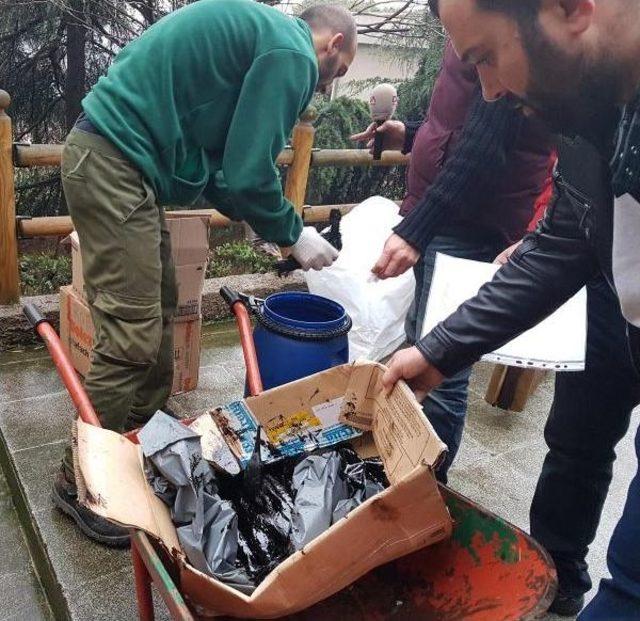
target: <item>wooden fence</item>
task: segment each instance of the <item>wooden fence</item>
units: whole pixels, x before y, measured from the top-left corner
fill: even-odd
[[[20,296],[20,284],[18,268],[18,239],[22,238],[65,235],[74,230],[69,216],[17,219],[15,209],[15,167],[60,167],[63,146],[59,144],[14,144],[11,120],[6,111],[10,104],[9,94],[0,89],[0,304],[17,303]],[[285,190],[285,196],[291,201],[306,223],[326,222],[331,209],[338,208],[345,214],[355,205],[329,205],[313,206],[305,205],[310,167],[364,167],[375,166],[386,167],[407,165],[408,156],[395,151],[383,152],[381,160],[375,161],[367,151],[355,149],[327,150],[313,148],[315,131],[312,124],[316,117],[315,111],[310,108],[302,116],[293,131],[291,145],[280,154],[277,160],[278,164],[288,167]],[[212,227],[226,226],[230,221],[216,210],[198,210],[198,213],[209,215]]]

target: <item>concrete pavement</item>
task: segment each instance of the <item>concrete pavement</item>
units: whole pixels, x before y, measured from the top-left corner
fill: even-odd
[[[10,485],[14,504],[22,521],[29,547],[56,618],[82,620],[104,619],[121,620],[136,618],[135,600],[128,552],[105,549],[92,543],[80,535],[71,522],[52,508],[49,499],[49,490],[69,432],[73,408],[45,351],[31,350],[0,355],[0,422],[2,465]],[[450,483],[452,487],[524,529],[528,528],[528,509],[545,451],[542,431],[552,396],[552,380],[542,383],[523,414],[511,414],[491,407],[482,399],[491,369],[482,363],[475,370],[472,382],[468,424],[459,458],[451,472]],[[243,361],[234,324],[217,324],[204,329],[200,387],[195,392],[174,398],[172,405],[179,414],[193,415],[237,398],[243,391]],[[49,619],[24,544],[18,545],[16,513],[0,481],[0,558],[6,559],[0,569],[0,619]],[[635,472],[636,465],[630,433],[620,445],[614,480],[599,532],[589,557],[595,584],[606,573],[605,558],[607,541],[622,509],[629,481]],[[20,616],[16,601],[35,613]],[[159,605],[158,619],[168,619],[167,612]],[[640,418],[636,412],[631,426],[636,429]]]

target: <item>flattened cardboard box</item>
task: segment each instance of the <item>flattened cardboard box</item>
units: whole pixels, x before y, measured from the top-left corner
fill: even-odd
[[[166,219],[171,239],[173,261],[174,261],[178,293],[175,317],[179,320],[197,319],[201,313],[202,294],[209,248],[208,241],[208,218],[200,216],[183,216]],[[79,239],[76,230],[69,235],[68,240],[71,245],[72,269],[72,287],[81,298],[86,299],[82,262]]]
[[[91,352],[93,348],[94,330],[90,310],[86,303],[70,285],[60,289],[60,337],[63,345],[68,354],[75,369],[84,377],[89,372]],[[194,390],[198,385],[200,357],[201,318],[193,320],[174,322],[174,376],[172,390],[173,395]]]
[[[279,416],[285,419],[297,416],[301,412],[343,397],[344,403],[341,417],[344,422],[357,420],[360,427],[371,429],[371,433],[355,440],[354,445],[363,455],[380,454],[391,486],[367,501],[272,571],[250,597],[190,567],[180,549],[168,508],[153,492],[144,478],[142,449],[123,436],[79,422],[75,430],[78,485],[81,501],[94,512],[121,524],[142,529],[157,539],[175,560],[179,589],[196,613],[205,616],[228,615],[241,618],[274,618],[300,611],[341,590],[374,568],[450,536],[453,525],[435,481],[433,470],[446,449],[424,416],[410,389],[401,381],[388,398],[380,386],[384,367],[374,363],[356,363],[335,368],[247,399],[244,404],[261,424]]]

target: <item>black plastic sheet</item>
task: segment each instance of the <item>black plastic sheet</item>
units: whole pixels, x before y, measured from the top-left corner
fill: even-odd
[[[216,492],[215,477],[212,468],[202,457],[200,436],[162,411],[158,411],[139,433],[138,438],[144,454],[151,466],[147,464],[146,475],[153,489],[171,508],[173,521],[179,524],[191,523],[195,517],[197,497],[204,492],[211,494]]]
[[[299,550],[335,523],[361,504],[388,486],[382,463],[378,458],[364,460],[360,459],[351,447],[345,446],[333,451],[327,451],[307,457],[298,464],[293,474],[293,487],[295,495],[292,523],[293,528],[292,537],[295,548]]]
[[[384,490],[389,485],[382,462],[379,458],[370,458],[362,461],[352,449],[346,447],[340,450],[344,466],[343,474],[348,490],[348,498],[338,502],[333,512],[332,523],[337,522],[362,503]]]
[[[288,459],[263,468],[260,478],[260,487],[255,491],[251,485],[244,485],[243,477],[219,476],[220,495],[231,503],[238,515],[239,543],[238,557],[252,580],[258,584],[276,567],[295,551],[291,542],[291,528],[293,505],[292,475],[297,459]]]
[[[255,588],[254,583],[247,575],[244,569],[238,561],[238,516],[230,503],[222,499],[217,495],[210,495],[204,492],[198,496],[196,513],[192,523],[177,528],[178,538],[189,561],[196,569],[213,576],[226,583],[230,583],[244,592],[249,593]]]
[[[350,446],[345,446],[300,457],[283,459],[266,467],[254,459],[248,472],[235,475],[216,471],[202,457],[200,436],[162,412],[158,412],[138,435],[145,457],[145,473],[154,491],[171,509],[179,540],[190,563],[196,568],[248,594],[276,567],[292,554],[306,545],[355,508],[389,485],[380,459],[361,460]]]
[[[339,453],[335,451],[330,451],[307,457],[298,464],[293,474],[293,488],[295,493],[294,510],[292,517],[292,537],[294,546],[298,550],[321,534],[331,526],[333,513],[338,503],[348,498],[348,491],[346,482],[342,475],[343,463]]]

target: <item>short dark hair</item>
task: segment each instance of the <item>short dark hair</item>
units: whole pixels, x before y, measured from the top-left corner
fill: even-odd
[[[307,22],[312,30],[318,30],[329,29],[333,34],[342,33],[344,36],[344,41],[347,46],[351,46],[355,45],[357,38],[357,28],[355,20],[353,16],[347,9],[342,6],[333,4],[316,4],[302,12],[299,17],[306,22]]]
[[[437,0],[428,0],[428,4],[431,11],[433,15],[439,19],[439,1]]]
[[[541,7],[542,0],[475,0],[480,9],[486,11],[504,13],[515,19],[518,23],[522,24],[529,21],[537,16]],[[430,9],[435,16],[439,18],[439,0],[428,0]]]

